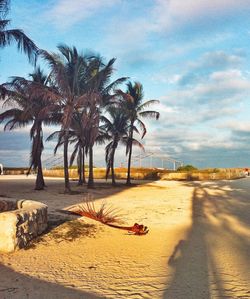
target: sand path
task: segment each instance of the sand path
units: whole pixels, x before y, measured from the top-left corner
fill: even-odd
[[[47,179],[48,188],[44,191],[33,191],[34,178],[21,176],[1,176],[0,181],[0,195],[5,196],[38,200],[48,204],[50,225],[59,225],[37,241],[32,243],[28,250],[21,250],[12,254],[0,254],[0,298],[116,298],[167,298],[171,299],[250,298],[250,263],[250,178],[234,181],[204,182],[184,182],[160,181],[142,184],[132,188],[118,187],[113,189],[108,185],[99,184],[97,189],[89,191],[82,187],[73,187],[82,194],[68,196],[63,194],[63,183],[61,179]],[[82,198],[87,195],[92,197],[97,205],[104,199],[110,204],[122,209],[126,222],[131,225],[137,222],[147,225],[150,229],[149,234],[141,237],[129,235],[124,231],[109,228],[87,219],[77,219],[65,222],[65,216],[54,211],[69,205],[81,202]]]

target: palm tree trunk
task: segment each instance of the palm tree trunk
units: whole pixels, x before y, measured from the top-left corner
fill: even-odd
[[[89,173],[88,184],[88,188],[93,188],[94,186],[93,168],[93,146],[90,146],[89,151]]]
[[[111,167],[111,171],[112,181],[112,185],[116,185],[115,179],[114,164],[114,151],[112,155]]]
[[[133,141],[132,143],[133,137],[133,124],[131,125],[129,140],[129,150],[128,163],[127,178],[126,185],[131,185],[131,174],[130,176],[131,169],[131,165],[132,149],[132,145]]]
[[[35,186],[35,190],[43,190],[45,185],[43,176],[42,167],[41,161],[41,157],[39,157],[38,167],[37,170],[37,174]]]
[[[82,159],[83,154],[82,152],[82,148],[80,148],[79,151],[79,156],[78,167],[78,171],[79,177],[78,184],[79,186],[83,185],[83,181],[82,174],[83,174],[82,172],[83,162],[82,164],[83,157]]]
[[[68,160],[68,136],[69,132],[67,129],[65,133],[64,148],[64,170],[65,186],[65,193],[69,193],[71,192],[69,179],[69,175]]]
[[[38,162],[37,163],[37,174],[35,186],[35,190],[43,190],[45,186],[45,184],[43,176],[41,159],[42,149],[42,140],[41,133],[42,127],[41,123],[38,123],[37,132],[36,137],[38,141],[37,144],[37,149],[36,153],[33,154],[37,155],[37,158]]]
[[[85,149],[83,145],[82,150],[82,154],[83,152],[82,159],[82,178],[84,185],[86,183],[85,170]]]
[[[112,185],[114,186],[116,185],[115,176],[114,164],[115,156],[115,152],[118,145],[118,142],[117,142],[114,147],[112,151],[112,155],[111,160],[112,158],[111,163],[111,171],[112,181]]]

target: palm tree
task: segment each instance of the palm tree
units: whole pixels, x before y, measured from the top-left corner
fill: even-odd
[[[127,145],[129,138],[128,139],[129,125],[129,120],[127,116],[122,109],[118,107],[110,106],[107,110],[110,117],[102,116],[102,120],[103,124],[100,128],[101,131],[104,131],[103,135],[106,140],[111,140],[108,144],[105,149],[106,150],[106,154],[105,158],[107,167],[106,172],[106,180],[111,169],[112,185],[116,185],[115,178],[114,163],[115,153],[119,143],[120,142],[125,145]],[[133,138],[133,144],[138,146],[144,149],[142,144]],[[137,128],[133,128],[137,131],[138,132]],[[106,137],[105,135],[106,132]]]
[[[86,183],[85,172],[85,142],[84,127],[82,123],[82,117],[81,113],[78,111],[73,114],[71,126],[71,131],[69,140],[71,144],[74,144],[74,149],[71,155],[70,160],[70,166],[72,166],[76,158],[77,158],[78,173],[79,177],[78,184],[80,186]]]
[[[129,185],[131,184],[131,179],[130,175],[131,163],[132,152],[133,140],[133,135],[137,125],[140,129],[142,133],[141,139],[145,136],[146,132],[146,127],[141,118],[152,118],[159,119],[160,113],[156,111],[152,110],[144,110],[148,107],[156,103],[160,102],[156,100],[150,100],[143,103],[143,87],[141,83],[137,82],[133,83],[129,82],[127,84],[127,90],[125,93],[121,90],[117,90],[117,95],[120,95],[121,99],[120,105],[129,119],[129,133],[127,147],[126,152],[128,155],[128,166],[127,179],[126,184]]]
[[[49,113],[50,110],[62,112],[60,139],[63,139],[64,151],[64,164],[65,186],[65,192],[70,192],[69,176],[68,171],[68,153],[69,133],[73,115],[78,111],[81,115],[81,125],[84,132],[85,152],[89,157],[89,170],[88,187],[92,188],[94,183],[93,172],[93,147],[98,135],[100,114],[103,106],[112,98],[109,91],[128,78],[121,78],[109,84],[110,78],[113,71],[113,66],[115,59],[111,59],[106,65],[103,63],[102,58],[96,55],[83,56],[78,53],[75,47],[71,48],[65,45],[59,45],[58,47],[60,54],[50,53],[41,50],[41,55],[49,64],[51,71],[51,76],[54,84],[53,89],[41,90],[44,96],[51,99],[51,105],[49,105],[44,113]]]
[[[99,130],[104,132],[104,136],[106,132],[106,140],[111,140],[108,144],[105,149],[106,153],[105,158],[107,167],[106,170],[106,180],[111,169],[112,185],[115,185],[115,179],[114,164],[115,152],[117,148],[120,141],[126,143],[127,138],[128,126],[128,119],[121,109],[111,106],[107,110],[110,117],[102,116],[102,120],[103,124]]]
[[[83,185],[83,183],[86,183],[85,174],[85,143],[84,139],[83,128],[80,122],[80,118],[79,113],[74,113],[72,117],[72,120],[69,132],[69,137],[68,139],[70,144],[74,144],[74,149],[70,157],[70,161],[69,165],[72,166],[76,158],[77,158],[77,162],[79,178],[78,185]],[[50,141],[56,139],[57,139],[57,143],[54,150],[55,155],[59,147],[63,146],[64,142],[64,131],[56,131],[47,137],[46,141]]]
[[[69,173],[68,168],[69,167],[68,160],[68,149],[70,128],[73,114],[80,107],[84,106],[87,98],[86,93],[86,82],[89,71],[87,66],[86,59],[83,55],[79,54],[75,47],[70,48],[66,45],[58,45],[59,54],[53,53],[49,53],[45,50],[40,51],[42,57],[46,60],[50,67],[51,71],[51,77],[53,84],[53,88],[35,90],[36,92],[40,92],[44,97],[50,100],[50,104],[43,112],[44,114],[48,114],[52,111],[57,111],[61,116],[61,129],[59,137],[63,138],[64,154],[64,166],[65,188],[65,193],[70,193]]]
[[[17,43],[18,50],[23,51],[28,57],[30,62],[35,62],[38,50],[37,46],[35,44],[31,39],[27,37],[23,31],[19,29],[7,29],[9,24],[10,24],[10,20],[5,18],[9,11],[9,1],[7,0],[0,0],[0,48],[2,48],[12,44],[13,42]]]
[[[18,127],[23,127],[32,124],[30,131],[30,137],[32,141],[32,147],[30,157],[30,167],[27,174],[29,174],[32,168],[37,171],[37,176],[35,186],[35,190],[42,190],[45,186],[42,169],[41,155],[43,150],[43,135],[42,124],[49,124],[53,123],[53,119],[41,119],[39,116],[40,111],[46,107],[47,103],[42,98],[32,95],[31,89],[34,84],[40,84],[46,86],[49,81],[49,77],[42,72],[40,68],[36,68],[34,73],[30,74],[31,81],[21,77],[14,77],[10,83],[5,83],[3,86],[5,93],[5,100],[4,105],[12,105],[15,107],[0,114],[0,123],[3,121],[7,121],[4,128],[6,130],[12,130]]]
[[[86,183],[85,172],[85,144],[86,144],[84,132],[84,128],[82,124],[82,120],[81,115],[79,112],[75,112],[73,116],[72,121],[71,128],[74,132],[71,140],[70,141],[71,143],[75,143],[74,151],[72,153],[70,160],[70,165],[72,166],[75,159],[77,157],[78,174],[79,176],[78,185],[80,186]]]
[[[88,91],[89,99],[87,105],[87,109],[85,109],[85,121],[85,130],[86,150],[89,156],[89,169],[88,188],[92,188],[94,184],[93,169],[93,147],[95,143],[98,136],[99,128],[100,117],[103,109],[111,103],[115,96],[112,92],[116,87],[127,79],[127,77],[123,77],[116,80],[110,83],[112,75],[114,71],[114,63],[116,59],[114,58],[108,61],[106,65],[103,63],[103,59],[97,56],[91,56],[88,60],[92,70],[93,75],[88,82]]]

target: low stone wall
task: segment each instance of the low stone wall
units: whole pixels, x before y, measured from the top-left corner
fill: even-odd
[[[178,180],[193,181],[198,180],[196,181],[213,180],[228,180],[237,179],[245,177],[245,172],[241,169],[223,169],[225,170],[220,170],[216,172],[201,172],[197,171],[193,172],[173,172],[165,174],[161,174],[159,177],[163,180]]]
[[[36,201],[26,200],[11,201],[10,199],[2,198],[0,200],[0,252],[11,252],[16,250],[22,248],[26,247],[30,240],[34,239],[35,237],[39,235],[46,230],[47,226],[47,206],[44,204]]]

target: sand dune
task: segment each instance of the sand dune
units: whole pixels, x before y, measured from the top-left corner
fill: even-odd
[[[0,298],[151,298],[189,299],[212,298],[250,298],[250,269],[249,265],[250,255],[250,178],[233,181],[203,182],[176,182],[170,181],[144,182],[132,188],[121,187],[113,188],[106,184],[98,183],[98,187],[91,192],[82,187],[74,187],[80,194],[70,196],[63,194],[63,181],[59,179],[46,179],[48,188],[44,191],[33,191],[34,178],[21,176],[1,176],[0,181],[0,195],[41,201],[49,205],[49,222],[52,229],[46,234],[31,244],[28,250],[21,250],[12,254],[0,254]],[[110,228],[90,220],[59,214],[56,210],[82,201],[83,196],[90,196],[98,205],[104,200],[123,211],[125,222],[132,225],[136,222],[142,223],[150,228],[150,232],[145,236],[132,236],[123,231]]]

